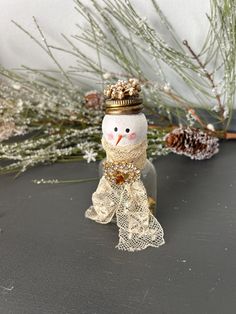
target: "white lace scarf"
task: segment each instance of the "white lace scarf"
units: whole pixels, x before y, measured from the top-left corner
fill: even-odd
[[[97,190],[93,193],[92,200],[93,205],[88,208],[85,214],[86,217],[102,224],[106,224],[110,222],[115,214],[117,221],[117,225],[119,228],[119,238],[118,249],[130,251],[135,251],[142,250],[149,246],[158,247],[164,243],[164,235],[163,230],[160,224],[150,211],[148,201],[146,190],[141,179],[139,179],[131,183],[125,183],[121,185],[113,183],[108,180],[103,176],[100,180]],[[112,162],[116,162],[118,161],[131,163],[141,170],[144,168],[146,161],[146,154],[147,142],[146,140],[138,144],[121,147],[117,147],[110,145],[103,137],[102,144],[107,156],[107,161]]]

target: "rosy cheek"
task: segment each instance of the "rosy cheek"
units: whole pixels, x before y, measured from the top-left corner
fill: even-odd
[[[130,140],[134,140],[136,137],[136,133],[132,133],[128,135],[128,139]]]
[[[107,133],[107,139],[109,140],[113,140],[114,138],[114,137],[113,133]]]

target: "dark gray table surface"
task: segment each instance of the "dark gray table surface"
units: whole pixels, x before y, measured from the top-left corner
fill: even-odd
[[[101,225],[84,218],[84,213],[91,202],[91,195],[96,188],[97,182],[78,184],[48,185],[36,185],[30,180],[44,178],[73,179],[95,177],[98,163],[85,163],[61,164],[34,168],[14,181],[10,175],[0,177],[0,277],[0,314],[86,314],[151,313],[182,314],[203,314],[207,313],[236,314],[236,142],[221,143],[220,153],[209,161],[192,161],[185,157],[173,155],[158,158],[155,162],[158,173],[158,190],[159,200],[158,219],[164,228],[166,244],[160,248],[149,248],[141,252],[129,253],[115,249],[118,239],[117,227],[113,224]]]

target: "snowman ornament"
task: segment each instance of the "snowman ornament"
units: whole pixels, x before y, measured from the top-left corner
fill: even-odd
[[[90,219],[102,224],[108,224],[115,216],[117,225],[119,229],[119,241],[117,245],[118,249],[132,252],[142,250],[150,246],[157,247],[164,244],[164,233],[160,224],[151,212],[149,206],[147,193],[141,178],[141,172],[147,161],[146,148],[147,150],[147,121],[145,115],[141,112],[143,108],[142,101],[140,94],[141,89],[137,79],[130,79],[127,81],[118,81],[116,84],[107,86],[104,92],[106,99],[106,113],[103,119],[102,126],[102,145],[106,153],[106,159],[103,164],[103,175],[96,190],[93,194],[92,199],[92,205],[86,211],[85,216]]]

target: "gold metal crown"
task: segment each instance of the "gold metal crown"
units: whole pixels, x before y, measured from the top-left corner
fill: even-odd
[[[129,79],[128,81],[124,81],[118,80],[117,84],[109,85],[104,89],[104,95],[107,97],[105,102],[106,106],[105,110],[106,114],[135,114],[141,112],[143,108],[143,101],[140,95],[141,88],[138,80],[134,79]]]

